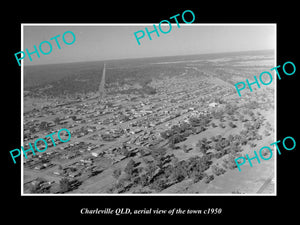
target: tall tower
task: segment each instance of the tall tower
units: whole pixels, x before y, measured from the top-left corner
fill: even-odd
[[[98,99],[99,103],[100,103],[105,96],[105,63],[104,65],[102,74],[102,78],[99,86],[99,101]]]

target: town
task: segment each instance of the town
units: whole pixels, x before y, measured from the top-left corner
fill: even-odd
[[[245,93],[242,99],[236,95],[234,85],[240,78],[241,74],[251,74],[273,65],[274,58],[263,55],[253,56],[234,56],[209,58],[204,60],[190,59],[162,62],[152,62],[143,67],[137,67],[144,75],[153,74],[150,81],[133,82],[135,69],[128,69],[130,75],[126,78],[126,68],[123,72],[124,78],[110,81],[113,71],[120,71],[116,66],[106,64],[106,83],[101,85],[105,90],[82,91],[66,93],[66,85],[62,96],[54,96],[60,86],[51,84],[40,85],[30,91],[24,91],[24,144],[64,128],[71,132],[72,139],[66,143],[58,142],[54,148],[50,138],[46,139],[48,143],[48,151],[34,155],[28,153],[28,158],[24,160],[24,193],[52,193],[56,194],[103,193],[200,193],[209,188],[210,183],[228,179],[225,175],[238,172],[235,159],[253,151],[254,146],[264,146],[263,143],[271,143],[274,137],[274,86],[270,85],[253,93]],[[237,188],[229,187],[220,192],[243,193],[251,188],[239,184]],[[274,169],[273,159],[261,168],[268,177]],[[84,78],[78,76],[74,79],[84,87]],[[103,76],[99,68],[98,86]],[[244,173],[255,173],[250,170],[245,166]],[[241,182],[236,179],[232,183]],[[250,61],[256,66],[251,66]]]

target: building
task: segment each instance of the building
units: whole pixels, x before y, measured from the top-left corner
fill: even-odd
[[[208,106],[213,108],[217,106],[219,104],[215,102],[213,102],[209,104],[210,105]]]

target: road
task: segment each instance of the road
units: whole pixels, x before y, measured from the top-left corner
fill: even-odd
[[[268,186],[269,184],[270,186],[270,183],[272,180],[274,176],[273,173],[264,183],[259,189],[257,192],[258,193],[263,193],[263,192]]]

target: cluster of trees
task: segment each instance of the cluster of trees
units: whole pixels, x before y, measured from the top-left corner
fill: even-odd
[[[201,139],[197,142],[196,146],[202,154],[211,158],[215,157],[216,158],[220,158],[225,155],[230,153],[234,153],[241,152],[242,150],[241,145],[245,144],[246,139],[242,136],[237,134],[238,135],[230,135],[226,138],[221,136],[222,135],[212,136],[208,141],[206,137]],[[207,153],[209,152],[207,151],[211,149],[215,150],[214,151],[214,153],[212,152]]]
[[[272,125],[271,125],[269,121],[267,122],[266,123],[265,129],[268,131],[273,131]]]
[[[236,126],[231,120],[228,124],[231,128],[235,128]]]
[[[49,70],[48,73],[50,72],[52,76],[45,77],[47,81],[39,82],[35,84],[31,84],[32,88],[30,94],[37,95],[38,92],[44,95],[51,96],[62,96],[65,94],[78,95],[78,93],[85,93],[94,92],[98,91],[100,82],[102,76],[98,74],[101,70],[98,65],[91,65],[88,69],[85,65],[81,68],[77,68],[77,66],[72,66],[72,68],[68,68],[67,75],[65,75],[65,68],[59,71],[52,71],[53,69]],[[119,87],[120,85],[136,83],[136,82],[140,83],[144,87],[137,91],[140,91],[148,94],[152,94],[156,93],[156,90],[148,85],[155,76],[156,78],[161,71],[157,68],[149,68],[145,67],[133,68],[128,67],[123,69],[111,68],[107,71],[105,87]],[[48,77],[55,77],[54,79],[49,80]],[[29,82],[32,80],[28,80],[27,84]],[[64,74],[61,72],[64,71]]]
[[[157,149],[153,149],[151,153],[153,160],[145,161],[146,166],[142,167],[137,167],[137,163],[132,160],[130,160],[124,169],[125,176],[121,176],[122,170],[116,170],[113,175],[118,181],[116,186],[119,192],[129,190],[131,186],[147,187],[158,192],[173,184],[181,181],[187,178],[191,178],[195,182],[202,180],[207,183],[214,179],[214,176],[218,176],[225,173],[227,169],[233,169],[237,167],[234,159],[241,156],[242,146],[248,144],[255,146],[252,140],[258,140],[262,138],[258,131],[263,121],[262,119],[256,117],[254,113],[248,110],[247,113],[252,119],[250,123],[242,114],[240,119],[245,120],[244,129],[238,134],[234,135],[230,134],[227,138],[220,135],[213,136],[209,139],[205,138],[200,139],[196,146],[203,155],[180,161],[173,155],[167,155],[165,148]],[[191,118],[189,123],[183,123],[179,125],[172,126],[169,130],[162,132],[161,136],[169,141],[169,145],[173,147],[177,143],[182,141],[197,128],[202,127],[204,130],[210,121],[210,117],[200,118],[195,118]],[[212,166],[212,176],[204,173],[212,164],[211,160],[213,157],[220,158],[227,155],[223,160],[222,167],[218,165]],[[237,108],[233,107],[228,109],[229,115]],[[183,144],[182,151],[188,152],[187,146]],[[233,123],[228,126],[235,126]],[[208,151],[211,149],[215,151]]]
[[[189,135],[202,132],[205,131],[210,121],[210,117],[208,116],[203,116],[199,117],[193,117],[189,118],[189,122],[184,122],[178,125],[173,126],[169,129],[165,131],[160,133],[161,137],[165,139],[168,139],[169,145],[172,149],[174,149],[176,144],[185,140]]]
[[[264,130],[264,136],[270,136],[271,134],[268,130]]]
[[[98,73],[90,71],[85,71],[85,73],[75,75],[68,76],[56,81],[50,83],[51,87],[46,89],[43,89],[44,94],[48,95],[49,96],[60,96],[66,94],[70,94],[74,95],[80,93],[87,93],[92,91],[96,91],[98,90],[101,77]],[[40,86],[36,88],[43,88]]]
[[[223,118],[224,112],[223,110],[215,110],[211,112],[212,116],[216,119],[220,119]]]
[[[79,180],[75,179],[69,180],[71,179],[66,178],[62,178],[59,182],[59,190],[57,190],[61,193],[65,193],[77,188],[81,183]]]
[[[218,176],[223,174],[227,171],[221,167],[217,165],[213,165],[212,168],[213,175],[214,173],[217,177]]]
[[[116,88],[111,91],[110,94],[120,93],[121,94],[139,94],[144,97],[146,96],[144,95],[153,95],[157,93],[156,89],[150,86],[144,86],[141,88],[131,88],[124,90],[120,90]]]
[[[228,104],[226,104],[225,109],[225,110],[228,115],[232,115],[235,114],[235,113],[238,108],[236,105]]]
[[[208,138],[203,138],[199,140],[198,141],[196,145],[196,146],[203,155],[206,155],[208,150],[210,149],[209,143],[207,139]]]
[[[219,123],[219,125],[221,128],[225,128],[226,126],[225,127],[224,123]]]
[[[198,127],[198,126],[202,127],[206,127],[209,123],[211,120],[211,118],[207,115],[205,116],[196,117],[194,116],[195,117],[190,117],[189,119],[189,123],[190,123],[192,127]]]
[[[213,157],[220,158],[227,154],[229,156],[223,160],[223,167],[231,169],[236,168],[236,164],[234,159],[240,156],[240,152],[242,152],[242,146],[245,145],[250,144],[251,148],[256,146],[256,144],[250,141],[258,140],[262,140],[262,135],[258,134],[258,129],[260,128],[262,121],[261,119],[256,119],[253,123],[248,122],[244,124],[245,129],[244,129],[238,134],[234,135],[230,134],[226,139],[220,135],[212,136],[209,141],[206,138],[200,139],[196,145],[201,153],[208,156]],[[215,167],[212,168],[214,174],[218,176],[219,172],[221,175],[224,171],[223,170],[219,171],[219,169]],[[207,154],[209,149],[213,149],[216,151],[213,153]]]
[[[233,138],[229,138],[227,139],[220,136],[222,135],[220,135],[216,137],[212,137],[212,139],[214,142],[213,148],[218,152],[222,151],[227,147],[231,145],[229,144],[233,142]]]
[[[101,136],[102,140],[107,141],[114,141],[115,139],[116,138],[112,135],[114,134],[102,133]]]
[[[61,121],[59,117],[56,117],[53,121],[56,125],[60,123],[60,121]]]
[[[205,174],[203,181],[206,183],[208,183],[214,179],[214,175],[207,175]]]
[[[198,156],[190,158],[186,160],[179,161],[174,155],[166,155],[166,149],[158,149],[154,150],[152,154],[153,160],[145,160],[146,167],[137,167],[138,164],[132,159],[128,162],[123,171],[125,176],[121,175],[122,171],[119,169],[114,170],[113,174],[114,178],[118,180],[115,185],[112,189],[118,192],[124,192],[128,190],[132,187],[140,186],[141,188],[148,186],[149,188],[159,192],[173,184],[181,181],[187,178],[191,178],[195,182],[204,179],[208,182],[213,179],[212,177],[207,175],[204,171],[208,169],[212,162],[209,157],[205,155],[201,157]]]
[[[176,144],[183,141],[192,133],[190,129],[191,128],[189,124],[187,123],[181,123],[183,124],[173,126],[169,129],[165,131],[160,133],[161,137],[168,140],[169,146],[170,147],[173,149],[175,148],[175,144]]]
[[[123,171],[119,168],[118,168],[114,170],[113,173],[113,177],[116,179],[118,179],[120,176],[122,172]]]
[[[41,178],[38,177],[34,182],[30,184],[29,188],[29,192],[32,193],[50,193],[50,188],[51,186],[47,184],[47,181],[45,179]]]
[[[204,172],[204,171],[208,169],[212,162],[211,161],[207,156],[198,157],[200,156],[196,156],[188,159],[189,160],[184,160],[174,163],[171,168],[172,169],[172,173],[170,177],[173,181],[178,182],[182,181],[186,178],[192,178],[194,182],[197,182],[206,176]]]
[[[224,116],[225,118],[225,113],[227,113],[230,120],[231,120],[228,124],[231,128],[235,128],[237,126],[231,121],[237,121],[237,117],[236,119],[234,115],[239,113],[238,112],[237,110],[239,108],[235,105],[227,104],[223,110],[217,109],[219,110],[212,111],[212,117],[213,117],[220,120],[219,127],[224,128],[227,126],[224,123],[225,121]],[[211,123],[212,127],[216,127],[218,126],[214,123]]]
[[[183,133],[191,128],[190,124],[189,124],[185,122],[182,123],[178,125],[174,125],[169,129],[160,133],[161,137],[165,139],[167,139],[173,137],[175,135],[183,134]]]
[[[122,155],[126,157],[126,158],[131,156],[134,154],[130,151],[129,151],[127,147],[125,142],[123,142],[122,146],[116,150],[117,153]],[[140,152],[145,152],[141,150],[143,149],[141,149]]]
[[[228,115],[228,117],[231,121],[228,122],[228,125],[232,128],[236,128],[236,124],[232,121],[237,121],[239,120],[244,123],[250,120],[247,117],[248,114],[251,118],[251,121],[255,121],[255,124],[252,124],[257,130],[262,122],[262,119],[257,117],[253,111],[252,110],[257,108],[259,104],[255,101],[250,101],[252,102],[247,103],[244,105],[245,109],[242,112],[238,111],[238,107],[235,105],[227,104],[223,110],[217,109],[219,110],[212,111],[211,115],[216,119],[219,119],[220,121],[219,125],[221,128],[225,128],[224,120],[225,114],[226,112]],[[216,123],[211,123],[212,127],[217,127]],[[260,116],[259,112],[258,114],[257,112],[258,116]]]
[[[48,126],[48,122],[44,121],[43,121],[39,124],[39,128],[40,130],[49,131],[50,127]]]
[[[241,136],[249,140],[260,140],[262,139],[262,135],[259,134],[258,131],[261,126],[263,122],[263,120],[261,119],[256,119],[255,121],[251,123],[251,122],[248,121],[248,122],[244,124],[244,128],[241,132]]]
[[[67,192],[71,190],[71,184],[70,180],[66,178],[62,178],[59,182],[59,188],[61,193],[63,193]]]
[[[222,164],[224,168],[232,169],[237,168],[236,161],[235,163],[235,158],[240,157],[241,157],[241,154],[239,153],[232,153],[228,154],[228,157],[223,160],[223,164]]]
[[[259,107],[259,103],[256,101],[250,101],[246,103],[245,104],[244,106],[249,109],[257,109]]]
[[[78,187],[81,183],[81,182],[76,179],[71,180],[65,177],[60,180],[58,186],[56,187],[50,185],[45,179],[41,178],[37,178],[34,183],[30,184],[29,189],[30,193],[65,193],[70,191]]]
[[[144,91],[142,92],[148,95],[152,95],[157,93],[156,89],[150,86],[146,85],[147,86],[143,86],[142,90]]]

